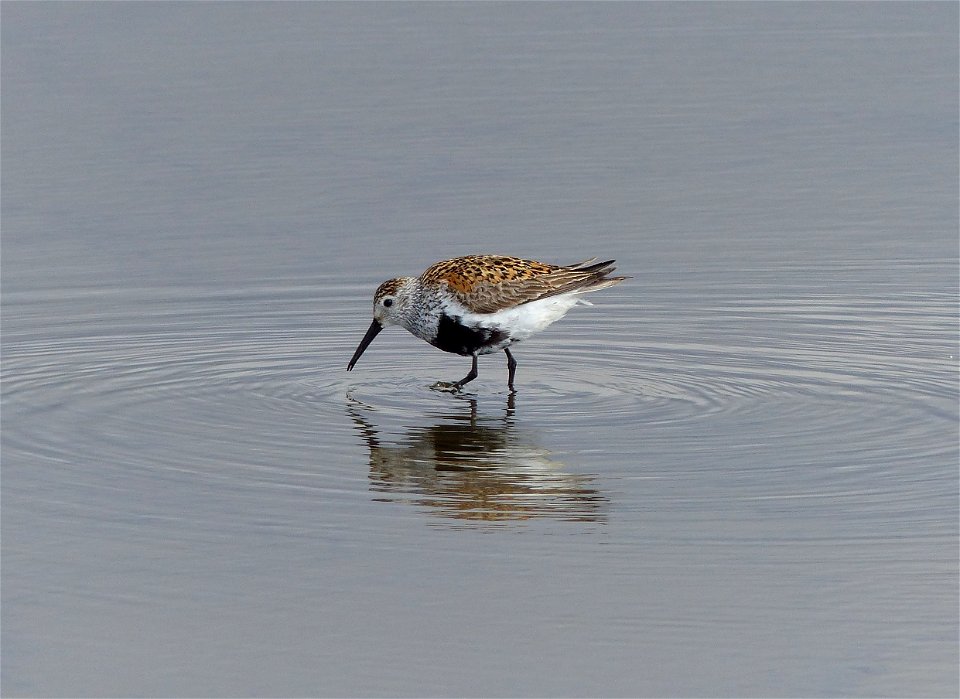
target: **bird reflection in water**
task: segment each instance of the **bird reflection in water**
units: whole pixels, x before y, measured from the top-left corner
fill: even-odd
[[[407,428],[406,434],[395,443],[385,443],[373,421],[376,411],[351,398],[347,411],[370,450],[370,489],[379,495],[374,499],[390,502],[404,502],[418,506],[428,513],[457,520],[504,523],[540,518],[587,522],[604,522],[608,501],[591,485],[593,477],[566,473],[562,463],[551,458],[547,450],[537,446],[514,425],[515,395],[510,393],[502,418],[478,418],[476,400],[466,396],[458,400],[465,404],[463,413],[435,417],[436,423],[428,426]]]

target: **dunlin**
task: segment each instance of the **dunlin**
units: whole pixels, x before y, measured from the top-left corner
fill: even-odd
[[[589,304],[580,295],[617,284],[627,278],[608,276],[614,271],[613,260],[596,263],[594,258],[570,266],[560,266],[506,256],[473,255],[437,262],[418,277],[400,277],[383,282],[374,293],[373,320],[347,366],[349,372],[375,337],[388,325],[398,325],[443,351],[473,357],[470,372],[461,380],[450,383],[438,382],[437,387],[457,390],[477,377],[477,356],[503,350],[507,358],[509,389],[513,390],[517,363],[509,350],[510,346],[542,330],[565,315],[577,303]]]

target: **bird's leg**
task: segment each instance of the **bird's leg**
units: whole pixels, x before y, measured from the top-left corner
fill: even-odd
[[[478,371],[477,356],[473,354],[471,370],[464,378],[456,382],[445,382],[439,381],[432,385],[431,388],[449,392],[457,392],[466,384],[475,379],[478,375]]]
[[[472,355],[472,364],[470,372],[462,379],[452,384],[450,388],[458,389],[462,388],[462,386],[478,377],[478,370],[477,355]]]
[[[513,393],[514,389],[514,379],[517,362],[510,352],[508,348],[504,348],[504,351],[507,357],[508,375],[508,387]]]

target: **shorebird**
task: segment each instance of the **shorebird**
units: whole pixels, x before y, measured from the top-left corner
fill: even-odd
[[[376,336],[388,325],[399,325],[442,351],[473,357],[470,371],[461,381],[439,382],[434,387],[457,391],[478,376],[477,356],[503,350],[507,357],[508,387],[513,391],[517,363],[508,347],[526,339],[563,317],[577,303],[590,304],[580,295],[615,285],[628,277],[612,277],[614,260],[596,263],[594,258],[573,265],[561,266],[507,256],[471,255],[438,262],[416,277],[399,277],[383,282],[374,293],[372,322],[347,366],[349,372]]]

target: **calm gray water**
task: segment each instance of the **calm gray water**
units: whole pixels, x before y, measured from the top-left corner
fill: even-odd
[[[4,4],[2,10],[2,690],[5,696],[645,696],[957,696],[958,688],[958,124],[956,4]],[[351,374],[344,367],[369,323],[371,294],[379,281],[467,252],[499,252],[564,263],[599,255],[632,277],[516,350],[518,395],[507,395],[504,356],[481,357],[480,378],[459,396],[428,390],[433,381],[461,378],[470,364],[395,329],[381,334]]]

